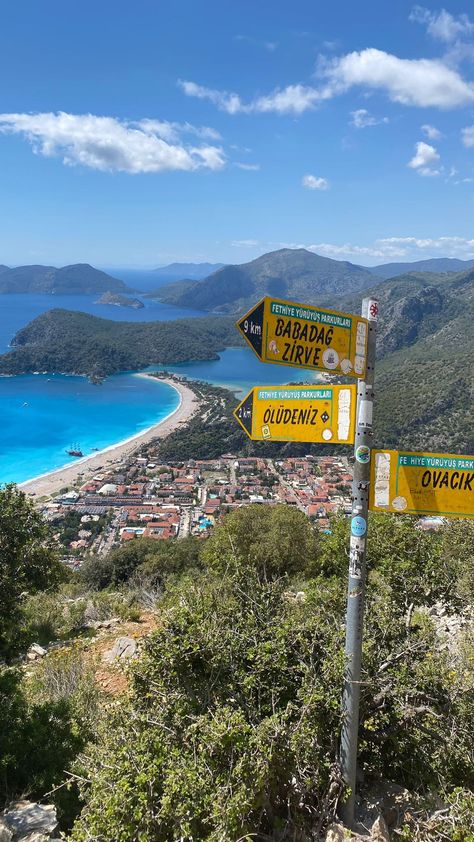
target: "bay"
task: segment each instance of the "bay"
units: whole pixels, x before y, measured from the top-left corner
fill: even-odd
[[[262,363],[249,348],[245,347],[240,348],[228,348],[219,354],[219,359],[210,361],[195,361],[173,365],[159,366],[151,366],[148,371],[165,370],[193,380],[202,380],[218,386],[227,388],[234,392],[239,399],[247,394],[253,386],[277,385],[303,382],[314,383],[321,379],[321,375],[317,372],[278,365]]]
[[[111,376],[101,386],[95,386],[84,377],[59,375],[24,375],[0,378],[0,482],[22,482],[74,461],[65,451],[77,443],[85,456],[91,454],[93,448],[101,449],[137,434],[163,419],[176,409],[179,403],[179,393],[170,386],[150,378],[137,377],[130,373]]]
[[[93,385],[84,377],[55,374],[0,377],[0,482],[21,482],[75,461],[65,453],[76,442],[87,456],[93,448],[102,449],[139,433],[166,417],[177,407],[178,399],[177,392],[165,384],[135,376],[132,371],[110,377],[100,386]],[[94,296],[0,295],[0,352],[6,351],[15,333],[38,315],[54,306],[86,312],[120,321],[170,320],[208,314],[145,300],[145,309],[132,310],[111,305],[98,305]],[[273,385],[317,380],[318,374],[280,366],[260,363],[249,348],[228,348],[215,360],[163,366],[151,366],[148,371],[167,370],[193,380],[201,380],[231,389],[239,398],[255,385]]]

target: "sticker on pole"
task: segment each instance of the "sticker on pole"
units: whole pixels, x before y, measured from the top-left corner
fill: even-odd
[[[363,378],[366,372],[366,364],[368,329],[368,320],[364,318],[287,301],[266,297],[237,322],[238,329],[262,362],[291,366],[300,368],[322,370],[327,372],[359,378]]]
[[[251,440],[295,441],[340,444],[354,442],[357,393],[356,386],[339,385],[326,387],[314,386],[254,387],[234,411],[234,416]]]
[[[370,493],[369,506],[371,511],[451,517],[474,517],[474,456],[463,456],[447,454],[409,452],[388,450],[376,450],[372,452]]]

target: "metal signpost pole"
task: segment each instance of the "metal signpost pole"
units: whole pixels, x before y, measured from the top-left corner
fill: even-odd
[[[366,550],[368,515],[371,449],[373,444],[373,414],[376,325],[378,314],[378,302],[367,297],[362,304],[362,316],[369,320],[369,329],[367,352],[367,368],[365,379],[358,380],[357,412],[354,452],[355,457],[352,496],[353,500],[351,522],[349,574],[345,647],[346,667],[342,704],[343,719],[341,737],[340,756],[342,779],[351,792],[341,805],[341,817],[347,827],[352,828],[354,820],[357,753],[363,621],[366,569]]]

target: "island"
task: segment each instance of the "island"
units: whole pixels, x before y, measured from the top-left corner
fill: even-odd
[[[101,297],[94,303],[99,304],[112,304],[117,306],[126,307],[133,309],[142,309],[146,305],[139,299],[135,298],[131,298],[125,295],[119,293],[115,293],[111,291],[108,291],[103,293]]]

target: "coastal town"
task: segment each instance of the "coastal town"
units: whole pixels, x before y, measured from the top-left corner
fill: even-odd
[[[237,457],[230,453],[216,459],[161,464],[153,458],[153,444],[126,460],[105,471],[100,469],[84,483],[63,491],[41,505],[43,515],[52,526],[62,550],[63,560],[74,569],[90,553],[104,554],[114,547],[142,538],[157,540],[181,539],[189,535],[206,537],[225,514],[239,507],[251,504],[273,505],[283,503],[296,507],[308,516],[323,530],[328,529],[330,515],[340,512],[348,514],[351,506],[350,487],[352,476],[347,457],[313,457],[287,458],[280,460],[257,457]]]

